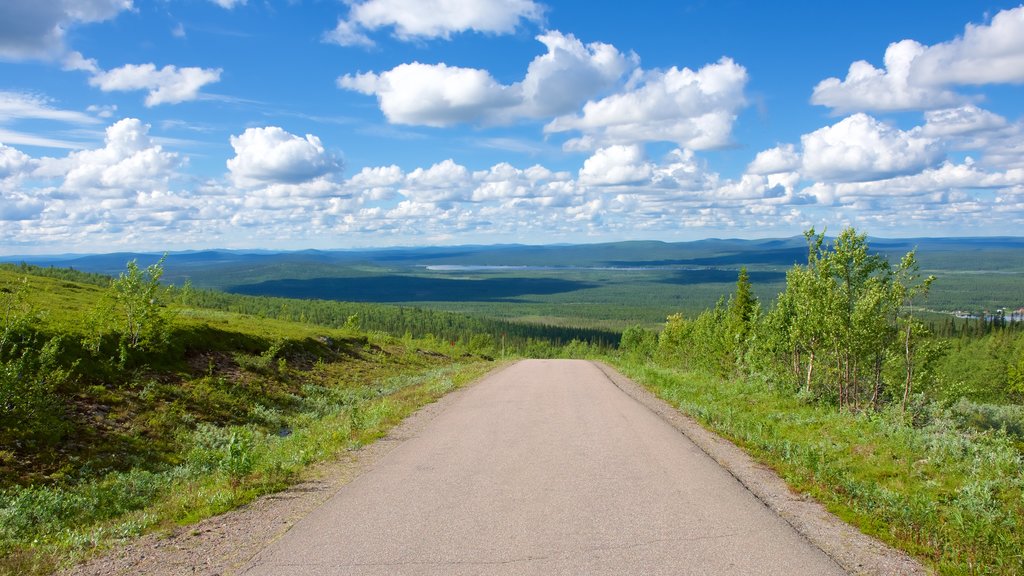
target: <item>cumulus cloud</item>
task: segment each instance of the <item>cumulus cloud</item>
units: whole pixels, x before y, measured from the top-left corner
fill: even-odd
[[[227,161],[227,167],[234,182],[239,186],[250,187],[271,184],[296,184],[310,181],[341,170],[342,164],[339,158],[325,149],[318,137],[308,134],[303,138],[287,132],[279,127],[270,126],[261,128],[249,128],[239,136],[231,136],[230,141],[236,155]]]
[[[99,71],[90,78],[89,83],[105,91],[127,91],[144,90],[148,92],[145,102],[146,106],[152,107],[161,104],[174,104],[197,99],[201,87],[220,80],[221,69],[208,69],[196,67],[187,67],[179,68],[173,65],[168,65],[158,69],[151,63],[137,65],[130,64],[107,71]]]
[[[988,25],[967,24],[964,34],[951,41],[935,45],[929,48],[913,62],[912,76],[915,81],[927,85],[940,85],[949,84],[976,85],[998,83],[1024,83],[1024,5],[1013,9],[999,11]]]
[[[980,169],[972,162],[954,163],[947,161],[938,166],[925,169],[917,173],[865,182],[814,183],[806,190],[825,204],[839,203],[852,205],[870,199],[888,199],[935,196],[934,201],[940,204],[953,198],[962,197],[965,190],[1014,188],[1024,184],[1024,169],[1013,169],[1002,172],[987,172]],[[878,210],[886,210],[886,206],[879,206]]]
[[[792,144],[786,144],[762,151],[758,153],[750,164],[747,169],[747,174],[767,175],[793,171],[799,168],[800,164],[800,157]]]
[[[405,176],[401,168],[395,165],[380,167],[364,167],[346,182],[351,187],[370,189],[382,188],[396,185],[402,182]]]
[[[177,153],[167,152],[149,137],[149,126],[134,118],[125,118],[108,127],[105,134],[105,144],[103,148],[73,152],[64,158],[43,158],[38,161],[38,167],[33,173],[33,177],[62,179],[61,189],[69,193],[110,197],[119,197],[145,191],[165,189],[169,181],[183,162]]]
[[[502,201],[525,199],[548,201],[559,199],[563,200],[567,197],[575,194],[576,190],[570,174],[565,172],[554,172],[540,165],[535,165],[525,169],[519,169],[507,163],[500,163],[487,170],[474,172],[474,180],[478,183],[472,194],[472,201],[477,202]]]
[[[548,50],[531,62],[522,81],[508,85],[498,83],[487,70],[449,66],[445,64],[406,63],[378,74],[372,72],[343,76],[337,79],[338,87],[377,97],[382,112],[390,123],[440,127],[463,123],[507,123],[524,118],[544,118],[573,111],[589,98],[613,87],[634,62],[634,58],[623,55],[613,46],[601,43],[584,44],[573,36],[551,31],[536,37]]]
[[[372,46],[373,42],[365,33],[392,27],[395,37],[401,40],[410,40],[432,38],[450,38],[451,34],[471,31],[494,34],[505,34],[513,32],[522,20],[539,22],[543,15],[543,6],[531,0],[366,0],[352,3],[347,20],[340,20],[336,29],[325,34],[325,40],[345,46]]]
[[[599,149],[585,161],[579,172],[579,180],[581,184],[598,186],[627,184],[640,182],[650,179],[653,173],[653,165],[646,161],[640,145],[615,145]]]
[[[427,202],[445,202],[468,199],[473,186],[472,175],[466,167],[457,163],[452,159],[446,159],[427,168],[417,168],[407,174],[399,189],[400,193],[410,199],[415,204]]]
[[[611,88],[637,61],[635,54],[628,56],[621,53],[612,45],[598,42],[584,44],[573,36],[551,31],[536,37],[538,41],[545,45],[547,52],[537,57],[530,63],[526,76],[520,84],[522,103],[516,114],[534,118],[543,118],[575,111],[586,99]]]
[[[339,87],[377,96],[382,112],[391,123],[440,127],[465,122],[473,122],[489,116],[496,110],[502,110],[515,105],[517,99],[507,86],[500,85],[488,72],[483,70],[448,66],[444,64],[431,65],[416,62],[409,64],[402,64],[381,74],[369,73],[354,75],[346,75],[338,79]]]
[[[59,57],[64,51],[64,38],[67,30],[79,24],[93,23],[112,19],[122,11],[132,9],[132,0],[90,0],[86,2],[71,0],[41,1],[34,0],[4,0],[0,5],[0,59],[19,60],[37,58],[47,59]]]
[[[912,40],[903,40],[889,45],[884,56],[885,69],[878,69],[863,60],[852,63],[845,79],[831,78],[825,79],[815,86],[811,99],[811,103],[829,107],[839,113],[864,110],[892,111],[926,109],[955,105],[965,101],[964,97],[946,89],[912,84],[910,80],[911,67],[914,61],[926,51],[926,47]]]
[[[935,140],[922,135],[920,129],[903,131],[859,112],[831,126],[827,126],[801,137],[803,150],[802,169],[804,175],[811,178],[832,181],[862,181],[879,179],[917,172],[937,163],[942,157],[941,148]]]
[[[962,107],[929,111],[925,113],[926,124],[922,127],[922,134],[931,137],[939,137],[960,136],[1000,129],[1007,125],[1006,119],[999,115],[972,105],[967,105]]]
[[[701,150],[721,147],[729,143],[732,126],[740,109],[745,105],[744,89],[748,78],[745,68],[728,58],[723,58],[716,63],[706,65],[698,70],[671,68],[666,71],[646,71],[628,90],[585,104],[582,114],[562,116],[551,121],[544,129],[549,133],[580,131],[583,137],[568,141],[567,148],[578,150],[594,149],[611,144],[628,144],[653,141],[673,142],[685,148]]]
[[[11,197],[0,195],[0,221],[23,221],[35,219],[40,215],[44,207],[44,203],[36,199],[19,196]]]
[[[968,97],[950,90],[949,86],[1010,83],[1017,84],[1024,83],[1024,5],[1013,9],[999,11],[988,25],[967,24],[964,34],[950,41],[928,47],[910,39],[890,44],[884,55],[885,69],[878,69],[865,61],[853,62],[845,79],[829,78],[816,85],[811,99],[813,103],[829,107],[840,113],[871,110],[886,111],[909,110],[925,110],[950,107],[965,103]]]
[[[19,175],[28,170],[33,163],[32,159],[21,151],[9,146],[0,143],[0,180]]]

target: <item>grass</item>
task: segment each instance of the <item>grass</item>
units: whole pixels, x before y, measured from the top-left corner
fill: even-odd
[[[0,269],[0,290],[29,284],[24,297],[38,319],[32,329],[45,338],[59,337],[59,359],[67,372],[48,393],[46,408],[59,426],[56,432],[32,435],[11,427],[5,414],[3,434],[17,440],[0,448],[0,575],[43,575],[138,534],[190,523],[223,512],[301,480],[308,466],[379,438],[410,413],[491,369],[493,362],[437,342],[394,337],[231,313],[170,305],[165,310],[173,323],[168,343],[124,365],[91,355],[80,343],[89,330],[87,320],[102,295],[102,288],[53,278],[25,277]]]
[[[922,405],[914,415],[917,426],[909,426],[900,412],[855,414],[804,402],[792,394],[775,391],[765,383],[744,379],[727,380],[701,373],[688,372],[612,359],[619,369],[712,430],[732,440],[775,469],[796,489],[814,496],[836,514],[868,533],[907,551],[945,574],[1024,574],[1024,460],[1018,444],[1002,430],[965,429],[957,426],[952,415],[931,405]]]

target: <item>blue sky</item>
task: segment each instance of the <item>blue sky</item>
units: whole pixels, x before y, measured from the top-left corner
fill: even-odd
[[[835,231],[851,224],[876,236],[1021,235],[1024,213],[1024,6],[1007,2],[872,2],[643,2],[504,0],[247,0],[7,0],[0,4],[0,254],[210,248],[337,248],[425,244],[589,242],[635,239],[790,236],[812,226]]]

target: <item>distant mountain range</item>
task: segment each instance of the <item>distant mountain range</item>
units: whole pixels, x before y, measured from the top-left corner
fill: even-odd
[[[572,245],[477,245],[430,247],[410,247],[352,250],[313,250],[291,251],[252,250],[211,250],[172,252],[167,254],[165,266],[169,278],[204,276],[216,270],[257,267],[336,266],[348,267],[362,265],[404,268],[436,265],[491,266],[632,267],[689,267],[788,266],[806,261],[806,242],[802,236],[788,238],[752,240],[732,239],[709,239],[687,242],[633,241]],[[923,268],[987,270],[1024,270],[1024,237],[972,237],[968,238],[948,238],[868,239],[872,250],[896,259],[916,247]],[[0,261],[72,268],[89,272],[115,274],[123,270],[127,262],[134,259],[143,266],[156,262],[163,254],[156,253],[117,252],[104,254],[13,256],[0,256]]]

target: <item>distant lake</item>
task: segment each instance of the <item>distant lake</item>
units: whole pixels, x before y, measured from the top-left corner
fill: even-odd
[[[423,265],[426,269],[431,271],[452,272],[483,271],[547,271],[572,270],[617,271],[646,271],[663,270],[667,267],[615,267],[611,266],[599,267],[562,266],[498,265]]]

